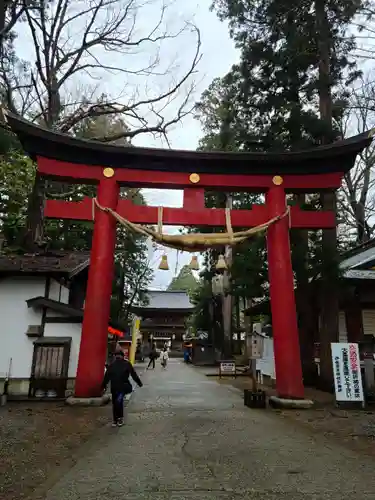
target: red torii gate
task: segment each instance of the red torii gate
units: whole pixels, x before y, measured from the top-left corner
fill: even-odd
[[[114,210],[129,221],[142,224],[157,224],[159,208],[135,205],[129,200],[118,199],[120,186],[174,189],[183,189],[183,208],[163,208],[163,224],[190,226],[225,226],[225,210],[211,209],[205,207],[204,190],[264,192],[266,196],[266,205],[253,205],[252,210],[231,210],[232,227],[255,227],[286,211],[286,193],[309,193],[340,188],[342,176],[353,167],[356,157],[372,140],[372,134],[367,132],[343,141],[302,152],[274,153],[213,153],[113,146],[79,139],[45,130],[10,114],[7,119],[10,126],[18,136],[26,152],[36,161],[39,173],[47,178],[79,184],[98,184],[97,198],[100,205]],[[289,227],[308,229],[332,228],[336,225],[335,213],[330,211],[305,211],[297,206],[292,206],[288,217],[282,218],[268,228],[267,237],[271,306],[274,341],[277,392],[281,399],[303,399],[304,395],[289,237]],[[86,398],[100,396],[106,354],[107,332],[113,276],[116,220],[110,214],[96,208],[89,275],[75,388],[75,397]],[[59,200],[46,200],[45,216],[57,219],[93,220],[93,200],[87,198],[80,202],[70,202]]]

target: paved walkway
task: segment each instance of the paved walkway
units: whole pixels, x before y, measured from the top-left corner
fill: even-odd
[[[314,437],[284,420],[275,413],[245,408],[237,392],[229,387],[220,385],[179,361],[171,360],[167,371],[162,371],[159,364],[154,372],[140,373],[146,386],[136,391],[129,406],[126,425],[119,429],[105,429],[107,439],[93,446],[90,453],[63,477],[48,494],[46,500],[145,500],[230,500],[234,499],[295,500],[338,500],[354,498],[369,500],[375,497],[375,474],[374,461],[333,444],[320,437]]]

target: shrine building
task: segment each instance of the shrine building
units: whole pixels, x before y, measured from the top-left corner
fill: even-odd
[[[193,311],[194,306],[190,301],[188,293],[184,291],[148,291],[148,304],[143,306],[134,306],[131,311],[142,318],[140,328],[143,344],[148,344],[155,343],[157,349],[162,349],[166,343],[170,346],[170,355],[178,356],[182,356],[182,348],[184,336],[186,333],[186,320]]]

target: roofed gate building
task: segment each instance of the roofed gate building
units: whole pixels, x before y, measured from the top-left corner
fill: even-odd
[[[166,342],[170,345],[171,351],[171,355],[182,356],[182,351],[183,337],[186,332],[186,318],[193,312],[194,306],[190,301],[189,295],[184,291],[148,291],[148,304],[144,306],[136,306],[132,308],[133,312],[142,318],[140,329],[144,344],[155,342],[157,350],[163,348]]]

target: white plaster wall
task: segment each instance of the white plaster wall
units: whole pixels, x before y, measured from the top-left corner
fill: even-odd
[[[37,311],[27,307],[26,300],[36,296],[43,296],[45,291],[45,278],[12,277],[0,281],[0,337],[1,341],[0,348],[0,378],[5,377],[8,371],[10,357],[12,360],[11,377],[21,378],[30,376],[33,352],[33,339],[28,338],[26,334],[29,325],[41,325],[41,311]]]
[[[272,379],[276,379],[275,370],[274,352],[273,339],[271,338],[264,338],[264,345],[263,358],[257,361],[257,369],[261,370],[263,375],[271,377]]]
[[[29,379],[31,372],[34,344],[35,338],[29,338],[26,334],[29,325],[41,325],[41,310],[36,310],[27,307],[26,300],[38,296],[44,296],[45,290],[45,278],[27,277],[14,277],[0,281],[0,378],[4,378],[8,373],[10,357],[12,361],[10,377]],[[72,337],[68,376],[75,377],[77,368],[78,356],[81,334],[81,324],[50,324],[46,323],[44,335],[48,337],[54,336],[59,337]],[[57,316],[64,316],[50,311],[48,315]]]
[[[61,302],[68,304],[69,302],[69,288],[62,286],[61,291]]]
[[[70,353],[68,373],[68,378],[75,378],[77,370],[78,358],[80,344],[82,324],[74,324],[69,323],[63,324],[58,324],[46,323],[45,326],[44,337],[72,337],[71,348]]]
[[[69,289],[58,282],[52,279],[51,278],[49,294],[49,298],[53,300],[68,304],[69,300]]]

